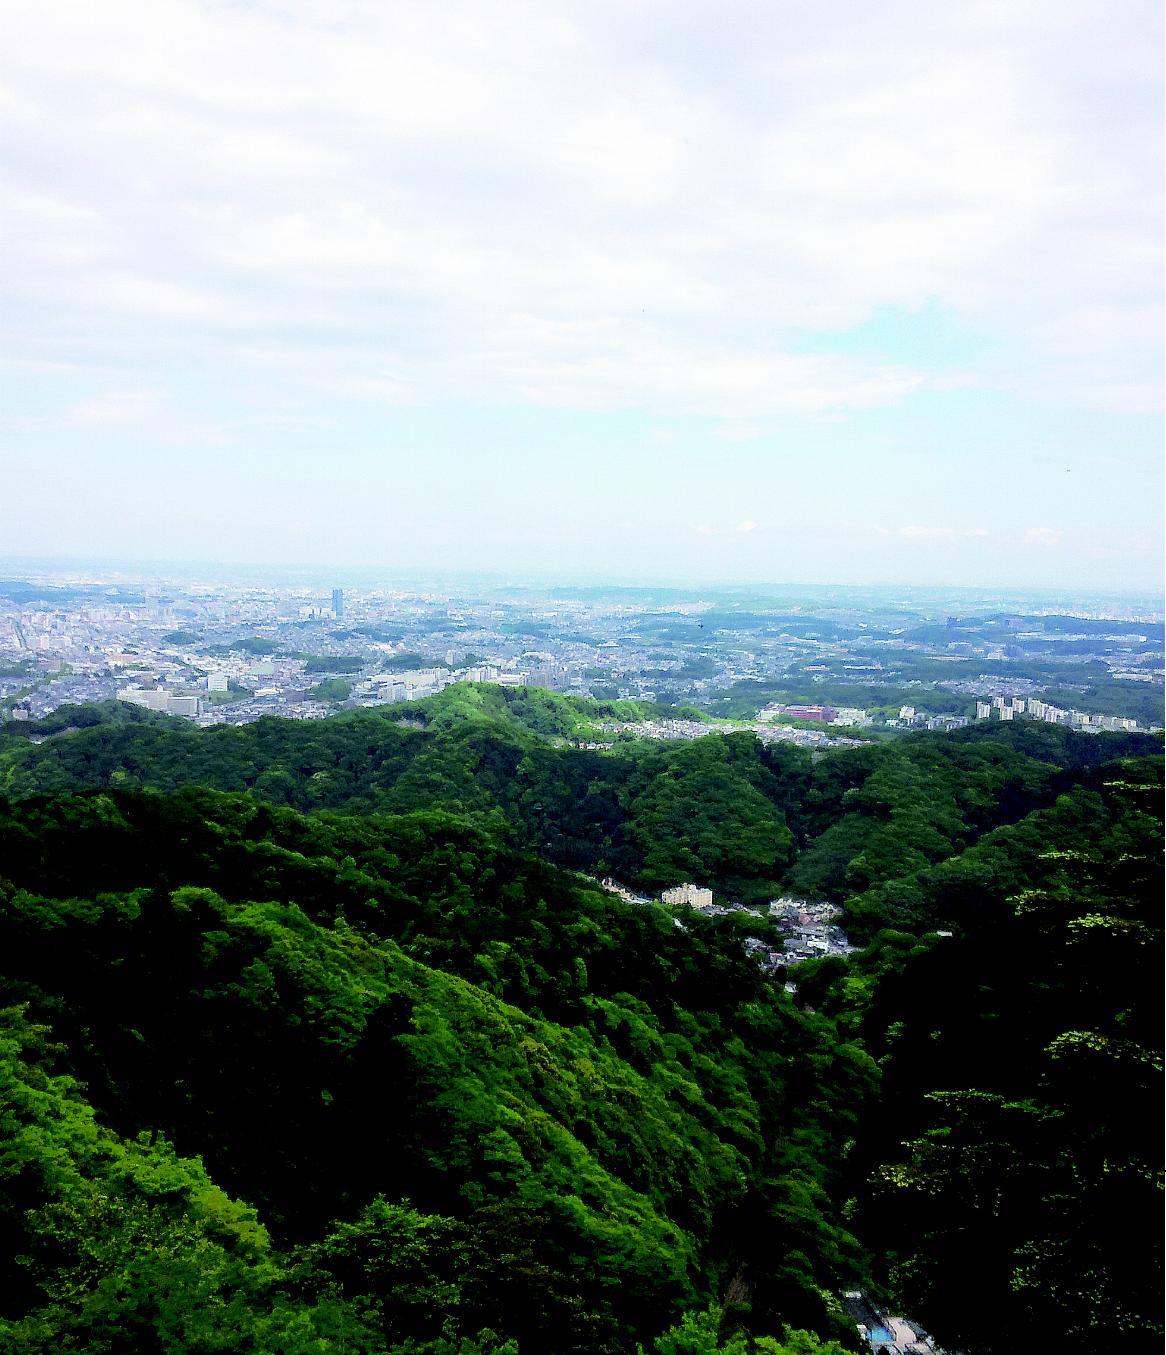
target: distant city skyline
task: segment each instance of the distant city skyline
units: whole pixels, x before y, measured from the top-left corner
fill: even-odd
[[[318,596],[320,606],[331,612],[333,592],[397,590],[407,594],[429,592],[454,596],[492,592],[551,597],[577,593],[657,595],[666,600],[696,602],[703,598],[805,602],[817,606],[836,594],[838,607],[861,606],[866,598],[881,606],[896,596],[911,606],[950,610],[942,600],[980,610],[997,603],[1004,609],[1024,611],[1031,606],[1087,608],[1091,602],[1114,603],[1115,614],[1166,617],[1166,601],[1160,588],[1038,587],[1021,584],[980,585],[906,582],[865,579],[855,581],[766,579],[756,581],[718,580],[699,575],[623,574],[555,569],[515,571],[321,564],[206,560],[117,559],[108,557],[45,557],[0,555],[0,581],[39,580],[51,587],[74,585],[185,589],[197,585],[293,589]]]
[[[1163,609],[1157,596],[900,586],[668,587],[510,583],[470,577],[416,580],[352,570],[313,577],[309,571],[174,565],[136,574],[94,567],[26,569],[23,578],[0,575],[0,718],[30,723],[77,703],[117,701],[207,725],[244,724],[270,716],[315,720],[346,709],[419,701],[464,682],[508,688],[535,687],[609,700],[636,699],[667,708],[628,723],[626,733],[669,740],[701,737],[709,726],[692,711],[717,710],[746,720],[731,727],[764,739],[817,748],[843,746],[857,728],[957,730],[976,720],[1034,719],[1095,733],[1151,729],[1162,726]]]
[[[1048,0],[1004,6],[726,4],[382,5],[345,0],[287,4],[111,3],[13,8],[0,61],[0,229],[0,549],[9,555],[202,560],[273,566],[748,585],[868,584],[1161,592],[1163,547],[1162,322],[1162,12],[1141,0],[1103,6]]]

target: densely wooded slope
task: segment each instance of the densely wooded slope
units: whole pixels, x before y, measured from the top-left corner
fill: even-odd
[[[238,727],[201,730],[165,718],[135,719],[129,707],[110,707],[120,723],[102,722],[107,709],[58,712],[44,727],[8,725],[0,746],[0,792],[14,798],[85,788],[150,788],[171,792],[194,784],[249,794],[305,811],[334,808],[350,815],[444,809],[482,823],[493,835],[564,866],[617,877],[651,892],[690,878],[743,902],[768,900],[781,887],[841,901],[863,895],[854,923],[867,934],[885,924],[915,928],[951,924],[933,890],[875,890],[957,856],[988,832],[1097,781],[1095,768],[1124,756],[1159,753],[1162,741],[1147,735],[1082,736],[1035,723],[974,727],[954,736],[928,734],[817,756],[791,745],[761,745],[751,734],[715,735],[691,742],[621,741],[611,753],[565,746],[566,737],[596,729],[612,708],[543,691],[462,684],[409,708],[387,707],[305,724],[272,719]]]
[[[1083,1355],[1109,1330],[1130,1350],[1157,1348],[1159,1113],[1157,974],[1161,933],[1161,763],[1152,741],[1078,736],[1032,726],[912,738],[812,758],[739,735],[680,745],[633,742],[601,755],[562,743],[604,712],[548,695],[469,688],[423,705],[421,730],[374,711],[309,725],[269,721],[221,732],[87,711],[0,740],[0,1050],[0,1347],[26,1351],[561,1352],[813,1351],[833,1337],[853,1346],[835,1296],[861,1284],[909,1308],[951,1345],[990,1355],[1048,1339]],[[714,921],[622,904],[564,865],[654,886],[692,877],[746,899],[786,886],[840,900],[865,950],[801,965],[795,995],[760,971],[741,942],[767,925],[740,913]]]

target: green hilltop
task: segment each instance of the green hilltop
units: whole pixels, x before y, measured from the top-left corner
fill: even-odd
[[[0,732],[0,1239],[0,1348],[32,1352],[407,1352],[411,1355],[804,1354],[863,1349],[839,1296],[858,1288],[971,1355],[1049,1344],[1084,1355],[1110,1329],[1130,1351],[1159,1348],[1157,1228],[1161,1061],[1155,996],[1161,933],[1161,743],[1146,736],[1093,735],[1022,725],[929,734],[818,754],[734,732],[675,742],[612,736],[609,726],[669,715],[652,707],[462,684],[418,704],[205,730],[117,706],[68,710]],[[780,892],[835,903],[858,949],[766,973],[751,946],[781,944],[763,910],[714,915],[622,901],[595,882],[607,874],[648,895],[687,879],[754,910]]]

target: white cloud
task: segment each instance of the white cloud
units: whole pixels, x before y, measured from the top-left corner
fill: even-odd
[[[390,371],[367,376],[355,375],[338,377],[326,384],[339,394],[391,404],[409,404],[417,402],[413,387],[406,378]]]
[[[922,372],[842,357],[747,350],[727,345],[716,349],[697,339],[685,339],[651,321],[551,320],[525,314],[488,337],[488,345],[471,357],[469,371],[477,373],[481,390],[496,386],[536,404],[591,409],[643,407],[722,418],[732,411],[747,418],[784,413],[812,413],[839,408],[862,409],[891,405],[925,382]]]
[[[738,523],[734,530],[739,534],[749,534],[758,530],[759,526],[757,522],[750,520],[745,520]]]
[[[697,9],[597,5],[365,3],[206,5],[190,0],[65,1],[13,11],[0,76],[20,147],[7,172],[24,217],[6,240],[6,266],[21,295],[46,313],[43,345],[76,304],[153,317],[193,344],[223,323],[261,325],[269,338],[312,345],[324,331],[378,336],[380,364],[430,355],[432,394],[460,397],[494,386],[505,396],[586,408],[634,405],[734,419],[895,404],[931,378],[880,354],[829,360],[797,352],[797,330],[854,327],[880,307],[913,308],[934,300],[971,326],[1000,336],[1004,352],[957,378],[1101,408],[1143,408],[1158,401],[1160,226],[1156,20],[1140,6],[1094,7],[1050,1],[1012,6],[937,7],[908,0],[877,12],[841,1],[828,14],[782,6],[712,18]]]
[[[130,273],[99,274],[81,287],[78,294],[80,298],[94,305],[117,311],[139,312],[184,321],[209,318],[216,308],[213,298],[195,289],[161,278],[140,276]]]
[[[1023,541],[1027,544],[1048,548],[1055,547],[1061,543],[1062,533],[1055,529],[1047,527],[1028,527],[1023,534]]]

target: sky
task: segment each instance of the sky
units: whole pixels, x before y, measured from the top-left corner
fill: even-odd
[[[1163,558],[1163,34],[1159,0],[830,1],[544,0],[206,0],[0,0],[0,554],[447,568],[717,582],[872,582],[1160,590]]]

